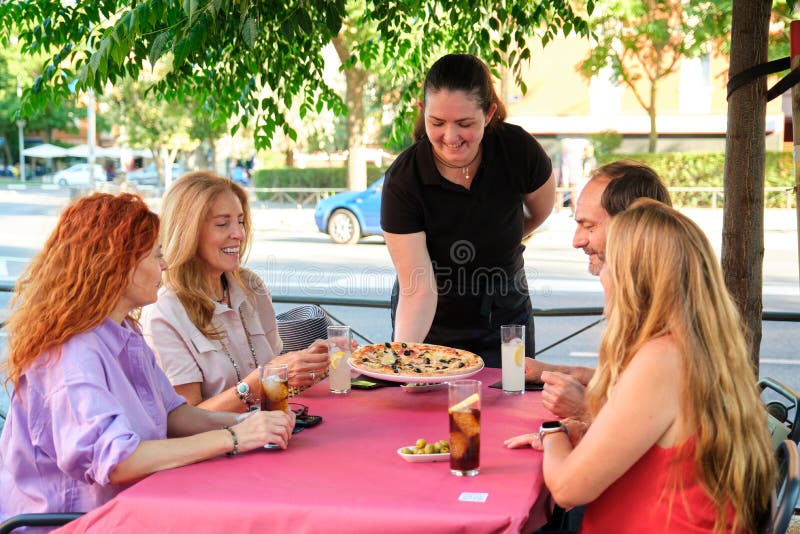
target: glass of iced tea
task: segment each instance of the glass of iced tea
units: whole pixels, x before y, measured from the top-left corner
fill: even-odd
[[[481,382],[477,380],[457,380],[449,382],[449,413],[450,435],[450,470],[453,475],[460,476],[474,476],[478,474],[480,469],[480,424]]]
[[[347,394],[351,387],[349,359],[351,355],[351,344],[352,336],[350,327],[345,325],[339,326],[327,326],[328,341],[329,365],[329,384],[331,392],[337,394]]]
[[[275,410],[288,411],[288,364],[268,364],[259,367],[259,376],[262,387],[261,406],[261,411],[271,411]]]

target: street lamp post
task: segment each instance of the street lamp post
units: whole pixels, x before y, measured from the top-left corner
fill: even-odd
[[[20,179],[22,182],[26,182],[26,172],[24,152],[24,127],[26,123],[25,121],[20,119],[16,121],[18,127],[19,145],[20,173]],[[22,90],[19,77],[17,79],[17,95],[21,102]]]

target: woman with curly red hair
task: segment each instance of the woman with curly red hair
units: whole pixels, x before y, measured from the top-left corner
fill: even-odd
[[[52,235],[19,280],[8,325],[9,334],[8,377],[15,387],[0,444],[0,520],[24,512],[85,512],[107,501],[126,485],[153,472],[192,463],[230,452],[247,451],[271,442],[286,448],[294,423],[292,413],[266,412],[244,417],[234,413],[210,412],[190,406],[174,391],[142,337],[132,312],[155,301],[165,265],[158,242],[159,220],[141,199],[132,195],[95,194],[82,199],[64,211]]]

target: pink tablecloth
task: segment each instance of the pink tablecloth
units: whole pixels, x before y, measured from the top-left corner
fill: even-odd
[[[294,436],[287,451],[257,451],[230,458],[225,457],[154,474],[124,491],[109,503],[63,528],[58,532],[188,532],[192,534],[231,532],[377,532],[384,534],[407,532],[476,533],[528,531],[544,523],[547,497],[541,474],[541,454],[530,449],[507,450],[502,444],[505,438],[537,429],[541,420],[553,417],[541,404],[538,391],[511,397],[487,386],[499,379],[499,369],[486,369],[478,376],[483,382],[481,473],[473,478],[460,478],[449,474],[449,462],[407,463],[395,451],[421,437],[431,440],[448,439],[447,390],[411,394],[394,387],[335,396],[328,393],[326,381],[293,399],[310,407],[310,413],[323,416],[322,424]],[[463,493],[487,494],[485,502],[459,501]]]

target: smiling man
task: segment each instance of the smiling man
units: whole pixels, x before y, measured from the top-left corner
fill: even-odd
[[[655,171],[643,163],[631,160],[620,160],[602,166],[592,171],[590,179],[582,191],[577,203],[575,218],[577,225],[573,240],[573,247],[581,249],[589,256],[589,271],[594,275],[599,275],[605,259],[607,225],[615,215],[625,210],[637,198],[647,197],[671,206],[671,201],[667,189]],[[560,417],[573,417],[584,418],[584,397],[585,388],[594,373],[594,368],[548,364],[538,360],[526,358],[526,381],[541,381],[545,383],[542,398],[545,407]]]
[[[592,171],[590,180],[584,188],[577,203],[575,218],[577,225],[573,240],[573,247],[582,249],[589,257],[589,271],[594,275],[598,276],[604,260],[606,235],[606,227],[611,218],[624,210],[637,198],[647,197],[671,206],[671,202],[668,191],[654,170],[643,163],[631,160],[620,160],[600,167]]]

